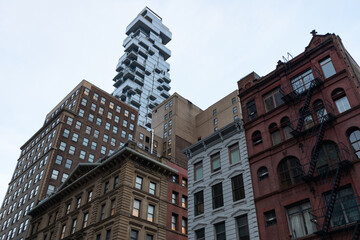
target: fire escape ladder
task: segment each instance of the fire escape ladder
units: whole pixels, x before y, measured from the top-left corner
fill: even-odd
[[[352,238],[352,240],[358,240],[360,235],[360,221],[357,221],[354,231]]]
[[[309,89],[307,91],[303,106],[300,111],[300,117],[295,130],[297,131],[295,132],[300,132],[303,126],[304,122],[304,120],[308,112],[310,103],[312,97],[313,89],[315,84],[314,80],[310,85]]]
[[[311,157],[310,164],[307,176],[312,177],[316,166],[317,161],[320,151],[321,146],[323,141],[326,125],[326,121],[322,121],[320,125],[316,140],[315,145],[311,154]]]
[[[327,205],[326,212],[324,220],[322,229],[323,233],[328,233],[330,225],[330,222],[334,208],[338,190],[340,183],[342,172],[342,166],[340,163],[337,168],[335,176],[332,187],[331,193],[326,205]]]

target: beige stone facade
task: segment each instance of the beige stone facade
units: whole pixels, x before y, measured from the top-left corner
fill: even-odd
[[[166,221],[168,182],[171,176],[178,172],[167,165],[167,160],[158,158],[136,147],[134,143],[130,142],[108,157],[105,157],[96,163],[80,164],[74,171],[69,178],[58,190],[55,194],[43,201],[29,213],[32,217],[31,224],[32,230],[29,239],[123,239],[130,239],[131,234],[140,240],[151,239],[166,239]]]

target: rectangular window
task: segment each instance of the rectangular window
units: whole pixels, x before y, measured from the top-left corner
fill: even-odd
[[[111,199],[110,212],[110,216],[113,216],[115,213],[115,206],[116,208],[115,203],[115,199],[113,199],[112,201]]]
[[[136,230],[131,230],[130,236],[130,240],[138,240],[138,231]]]
[[[65,223],[62,227],[62,229],[60,239],[63,239],[65,236],[66,229],[66,225]]]
[[[59,165],[63,164],[62,163],[63,157],[61,155],[57,155],[56,158],[55,163]]]
[[[70,133],[71,132],[67,129],[64,129],[63,133],[63,137],[68,138]]]
[[[183,208],[187,208],[187,197],[183,195],[182,197],[182,201],[181,205]]]
[[[91,191],[89,191],[88,194],[87,202],[90,202],[92,200],[92,196],[93,192]]]
[[[292,79],[291,78],[291,83],[295,92],[298,94],[300,94],[306,90],[310,88],[311,83],[314,79],[311,68],[305,72],[299,75]]]
[[[105,217],[105,210],[106,206],[104,203],[101,207],[100,218],[100,220],[103,220]]]
[[[99,131],[98,130],[94,130],[94,137],[97,138],[99,137]]]
[[[104,189],[104,194],[106,194],[108,192],[109,188],[109,182],[107,182],[109,181],[105,182]]]
[[[111,238],[111,229],[108,229],[106,232],[106,240],[110,240]]]
[[[96,121],[96,125],[101,126],[102,121],[101,118],[97,118]]]
[[[91,144],[91,148],[92,150],[96,150],[97,144],[96,142],[92,142]]]
[[[133,204],[133,208],[132,215],[136,217],[139,217],[140,215],[140,205],[141,201],[139,200],[135,199]]]
[[[221,223],[214,224],[215,232],[215,239],[218,240],[226,240],[226,235],[225,222],[219,222]]]
[[[171,223],[171,228],[173,231],[177,231],[177,225],[178,215],[176,214],[172,214]]]
[[[270,210],[272,211],[265,212],[264,214],[266,226],[271,226],[276,224],[277,222],[276,217],[275,210]]]
[[[104,104],[105,104],[106,100],[104,97],[101,97],[101,103]]]
[[[293,239],[302,237],[313,233],[317,231],[316,225],[310,220],[313,219],[312,213],[311,215],[312,209],[309,201],[304,203],[301,203],[291,207],[287,208],[287,215],[289,228]]]
[[[83,109],[79,109],[78,115],[81,117],[85,117],[84,116],[85,111]]]
[[[351,107],[347,98],[347,96],[343,96],[345,97],[342,97],[336,100],[335,101],[336,106],[339,112],[340,113],[344,112],[351,108]]]
[[[183,216],[182,221],[182,232],[183,234],[187,234],[188,233],[188,229],[187,218],[184,218]]]
[[[65,182],[65,181],[68,177],[69,175],[67,173],[63,173],[61,181],[62,183]]]
[[[127,110],[124,111],[124,116],[127,117],[129,116],[129,111]]]
[[[73,219],[71,230],[71,234],[75,233],[76,227],[77,219]]]
[[[97,101],[99,96],[97,93],[94,93],[93,98],[96,102]]]
[[[74,155],[76,150],[75,146],[70,146],[69,149],[69,154]]]
[[[137,175],[136,180],[135,187],[138,189],[142,189],[142,186],[143,178],[138,176]]]
[[[117,176],[115,177],[114,178],[114,182],[113,187],[114,189],[118,187],[119,181],[119,177]]]
[[[263,98],[265,106],[266,112],[268,112],[276,108],[282,104],[283,104],[282,95],[280,91],[280,88],[276,88],[263,96]]]
[[[220,153],[221,152],[219,152],[215,154],[210,157],[211,159],[211,172],[215,172],[221,169]]]
[[[107,147],[103,146],[101,148],[101,154],[106,154],[106,148]]]
[[[59,149],[59,150],[64,151],[65,151],[66,147],[66,143],[64,142],[60,142]]]
[[[183,187],[187,187],[187,178],[184,178],[183,176],[182,181],[182,185]]]
[[[205,230],[206,229],[202,228],[195,231],[195,239],[198,240],[205,240]]]
[[[115,126],[113,126],[113,133],[116,134],[118,133],[118,128]]]
[[[172,193],[172,203],[174,204],[178,204],[178,193],[174,191]]]
[[[343,225],[350,223],[355,222],[360,218],[360,213],[357,204],[356,198],[352,189],[351,186],[349,186],[345,188],[338,191],[335,202],[333,213],[331,219],[331,227],[335,227]],[[324,194],[326,202],[327,203],[328,203],[331,196],[331,192],[329,193]]]
[[[79,137],[80,136],[76,133],[73,133],[72,140],[72,141],[77,142]]]
[[[91,133],[91,127],[90,126],[86,126],[86,128],[85,133],[90,135]]]
[[[245,198],[245,194],[244,187],[243,178],[242,174],[236,176],[232,178],[231,179],[232,184],[233,200],[234,202]]]
[[[83,150],[81,150],[80,153],[79,158],[84,160],[86,156],[86,152]]]
[[[88,119],[88,121],[93,122],[94,119],[94,115],[93,114],[89,114]]]
[[[82,123],[78,121],[77,120],[75,127],[75,128],[80,130],[81,128]]]
[[[150,182],[149,187],[149,193],[155,195],[156,193],[156,183],[152,182]]]
[[[146,236],[146,240],[153,240],[153,235],[147,234]]]
[[[66,123],[71,126],[73,122],[73,118],[69,117],[68,116],[67,121]]]
[[[230,162],[230,164],[234,164],[235,163],[240,162],[240,155],[239,146],[237,142],[236,144],[232,145],[228,148],[229,152]]]
[[[91,109],[92,111],[96,111],[96,104],[92,103],[91,105]]]
[[[81,197],[77,198],[77,208],[80,208],[81,204]]]
[[[82,145],[84,146],[88,146],[89,139],[85,138],[83,138],[83,142]]]
[[[194,215],[197,216],[204,213],[204,200],[203,191],[200,191],[194,194]]]
[[[148,221],[153,222],[154,220],[154,212],[155,206],[151,205],[148,205],[148,210],[147,219]]]
[[[72,165],[72,160],[68,159],[67,159],[65,164],[65,168],[66,168],[70,169]]]
[[[107,118],[111,120],[112,118],[112,114],[113,113],[109,112],[108,111]]]
[[[325,78],[328,78],[334,75],[335,73],[336,75],[336,72],[332,63],[332,61],[330,57],[328,57],[328,58],[320,62],[321,67],[325,76]]]
[[[96,157],[92,154],[89,154],[88,161],[89,162],[93,163],[94,161],[94,157]]]
[[[83,220],[83,228],[86,228],[87,226],[89,213],[84,213]]]
[[[195,164],[194,165],[194,180],[196,181],[203,178],[203,170],[202,161],[199,162]]]
[[[52,172],[51,179],[57,180],[58,179],[59,171],[54,169]]]
[[[215,209],[223,206],[223,196],[222,183],[215,184],[217,185],[212,186],[212,193],[213,205],[213,209]]]
[[[247,215],[243,215],[235,218],[237,231],[237,235],[239,240],[250,240],[249,229],[248,224]]]

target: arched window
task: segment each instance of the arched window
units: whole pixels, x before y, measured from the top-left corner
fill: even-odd
[[[254,145],[258,145],[258,144],[262,143],[262,139],[261,132],[257,130],[258,131],[255,131],[252,135],[252,140]]]
[[[353,128],[349,130],[348,131],[348,137],[353,150],[357,157],[358,158],[360,158],[360,132],[359,128]]]
[[[276,123],[271,123],[269,127],[269,131],[270,133],[273,146],[278,144],[281,143],[281,139],[280,132],[278,128]]]
[[[338,88],[334,90],[331,95],[333,100],[334,101],[339,113],[346,111],[351,108],[351,107],[348,100],[344,90],[342,88]]]
[[[322,100],[318,99],[316,100],[315,100],[313,104],[313,108],[316,114],[317,119],[319,123],[325,120],[327,113]]]
[[[268,173],[268,169],[264,166],[263,166],[259,168],[257,173],[258,177],[258,180],[261,181],[269,177]]]
[[[320,172],[336,166],[340,159],[339,150],[337,144],[331,141],[324,141],[324,142],[320,148],[318,157],[316,165],[316,167]]]
[[[285,116],[287,117],[283,117],[280,122],[281,126],[281,127],[283,130],[285,138],[285,140],[289,139],[293,137],[292,133],[291,135],[292,130],[290,126],[290,121],[289,117]]]
[[[281,161],[278,166],[278,171],[280,186],[281,188],[285,188],[293,185],[297,183],[301,180],[301,176],[303,175],[301,167],[299,160],[295,157],[287,157]]]

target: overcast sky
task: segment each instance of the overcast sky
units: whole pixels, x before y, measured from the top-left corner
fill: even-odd
[[[72,89],[84,78],[88,81],[109,92],[113,92],[112,79],[116,74],[115,69],[118,59],[123,53],[123,43],[126,27],[146,5],[162,17],[164,24],[172,31],[172,40],[167,46],[173,52],[170,59],[171,93],[177,92],[201,108],[204,109],[234,90],[239,79],[253,71],[262,76],[275,69],[277,61],[289,53],[294,57],[304,51],[311,38],[310,31],[314,29],[320,34],[335,33],[341,37],[345,46],[356,61],[360,63],[360,1],[294,1],[239,1],[183,0],[179,1],[105,0],[101,1],[81,0],[44,1],[34,0],[0,0],[0,113],[0,202],[1,204],[20,153],[19,149],[42,125],[46,114]]]

